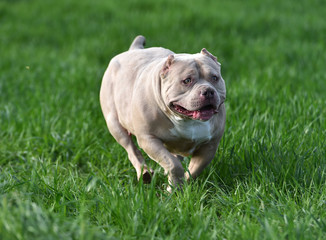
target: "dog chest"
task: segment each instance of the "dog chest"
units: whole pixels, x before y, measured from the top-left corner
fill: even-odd
[[[171,132],[173,136],[182,138],[190,140],[197,143],[197,144],[206,141],[210,140],[212,137],[212,126],[210,121],[204,121],[206,122],[201,121],[191,120],[177,120],[172,122],[174,122],[174,128],[170,129],[170,133]]]

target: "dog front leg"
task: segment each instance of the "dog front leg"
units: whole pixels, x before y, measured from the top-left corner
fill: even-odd
[[[214,158],[219,142],[218,140],[213,141],[212,139],[212,141],[199,147],[194,153],[190,161],[188,169],[190,171],[185,173],[186,180],[189,180],[191,177],[195,179],[203,170],[212,160]]]
[[[151,158],[163,167],[166,173],[168,174],[169,184],[175,187],[179,187],[183,183],[184,179],[184,170],[182,165],[178,158],[170,153],[164,146],[162,141],[151,135],[142,135],[141,137],[137,136],[137,140],[139,145],[148,155]],[[167,191],[171,192],[171,188],[169,186]]]

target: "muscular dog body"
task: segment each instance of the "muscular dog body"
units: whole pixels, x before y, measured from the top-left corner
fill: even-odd
[[[141,153],[132,140],[131,135],[136,136],[139,145],[148,155],[152,159],[159,163],[165,170],[169,177],[169,183],[176,186],[182,183],[185,178],[196,177],[213,159],[224,131],[225,121],[225,110],[224,103],[226,95],[225,84],[220,72],[220,65],[214,56],[204,49],[199,54],[176,54],[169,50],[162,48],[152,48],[144,49],[145,40],[144,36],[137,36],[133,42],[129,50],[114,57],[111,61],[103,77],[100,95],[100,100],[103,113],[110,132],[117,142],[124,147],[128,154],[129,159],[136,170],[138,179],[143,176],[144,182],[149,182],[152,177]],[[187,173],[185,173],[178,156],[188,156],[192,156]]]

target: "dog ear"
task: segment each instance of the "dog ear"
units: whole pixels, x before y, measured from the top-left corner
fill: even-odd
[[[205,49],[207,48],[203,48],[201,51],[201,55],[202,54],[209,57],[215,62],[219,65],[220,65],[217,60],[217,57],[216,57],[210,53],[210,52]]]
[[[163,66],[163,68],[161,70],[161,76],[164,77],[165,77],[169,70],[174,60],[174,55],[172,54],[170,54],[167,59]]]

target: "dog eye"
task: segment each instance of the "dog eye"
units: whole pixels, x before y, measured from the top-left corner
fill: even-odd
[[[215,76],[212,76],[212,80],[216,82],[219,80],[219,77]]]
[[[182,81],[182,82],[187,85],[188,83],[189,85],[192,81],[191,78],[188,78]]]

